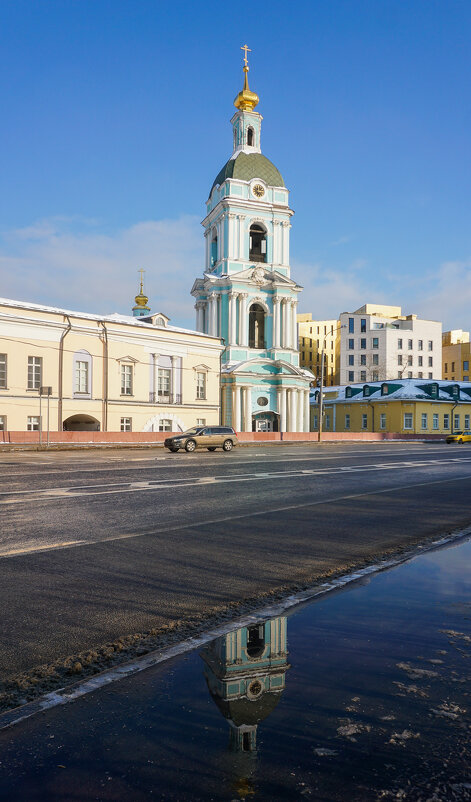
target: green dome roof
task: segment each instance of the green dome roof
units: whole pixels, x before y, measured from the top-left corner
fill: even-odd
[[[216,185],[220,185],[228,178],[240,179],[248,182],[254,178],[261,178],[268,186],[285,187],[284,182],[280,173],[270,160],[261,154],[257,153],[246,154],[242,152],[234,159],[228,160],[217,176],[211,188],[211,192]]]

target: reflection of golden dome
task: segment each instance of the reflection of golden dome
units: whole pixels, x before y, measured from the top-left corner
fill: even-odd
[[[249,68],[247,64],[244,68],[244,86],[242,91],[240,91],[234,101],[234,104],[237,109],[244,111],[252,111],[258,103],[259,99],[258,95],[249,89],[248,80],[248,74]]]

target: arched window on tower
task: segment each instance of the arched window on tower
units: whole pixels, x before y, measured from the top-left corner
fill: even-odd
[[[254,130],[251,126],[247,130],[247,146],[251,146],[250,147],[254,146]]]
[[[250,228],[249,253],[249,257],[250,261],[261,262],[266,262],[267,254],[267,245],[266,232],[261,225],[253,224]]]
[[[211,268],[216,264],[218,256],[218,240],[216,232],[214,232],[212,238],[211,242],[210,263]]]
[[[249,347],[254,348],[261,349],[265,348],[265,311],[260,304],[255,303],[251,305],[249,312]]]

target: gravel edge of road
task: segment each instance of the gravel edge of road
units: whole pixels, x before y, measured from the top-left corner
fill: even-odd
[[[440,536],[436,533],[424,539],[418,539],[399,550],[394,549],[372,554],[361,560],[313,577],[309,583],[287,585],[206,611],[188,619],[177,620],[157,629],[126,635],[100,646],[61,658],[52,663],[44,664],[0,680],[0,731],[49,707],[70,701],[83,693],[73,695],[72,690],[92,680],[88,692],[108,683],[105,676],[115,671],[115,680],[148,667],[144,664],[128,669],[131,663],[156,654],[158,658],[148,664],[154,664],[175,656],[175,647],[187,643],[188,648],[178,649],[177,653],[196,648],[195,639],[200,639],[211,630],[225,624],[231,629],[240,617],[266,610],[266,605],[285,604],[287,608],[361,578],[356,572],[369,575],[397,566],[424,552],[467,537],[471,534],[471,525],[444,533]],[[70,695],[61,696],[62,691]],[[100,677],[106,680],[100,683]]]

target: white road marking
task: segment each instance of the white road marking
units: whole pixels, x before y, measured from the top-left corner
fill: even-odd
[[[66,468],[57,467],[57,463],[21,463],[21,465],[32,465],[36,466],[40,464],[54,465],[54,470],[45,471],[11,472],[0,473],[0,478],[20,477],[26,479],[33,476],[49,477],[58,474],[62,475],[80,473],[121,472],[125,470],[143,471],[143,465],[123,467],[114,463],[119,462],[129,462],[125,460],[113,460],[112,468],[108,463],[104,463],[103,467],[94,467]],[[276,463],[319,461],[325,461],[343,458],[350,459],[358,455],[368,457],[372,454],[364,451],[355,451],[349,453],[330,455],[318,455],[311,453],[301,456],[296,452],[292,452],[280,454],[263,453],[252,456],[264,457],[267,463]],[[165,467],[184,468],[189,464],[172,455],[141,460],[153,463],[158,461],[167,463]],[[205,456],[204,462],[198,462],[197,465],[208,466],[219,465],[221,460],[226,456],[222,453],[215,459],[214,455],[209,456],[203,452],[199,452],[193,456]],[[413,453],[422,454],[429,454],[433,452],[443,452],[442,448],[432,448]],[[247,460],[241,460],[237,459],[234,464],[238,466],[253,464],[253,459]],[[396,450],[387,452],[381,451],[381,456],[386,455],[400,456]],[[292,455],[292,458],[286,459],[286,457]]]
[[[330,505],[334,503],[389,493],[393,494],[403,490],[462,481],[470,478],[468,474],[466,475],[444,479],[413,483],[371,491],[336,496],[312,502],[287,505],[276,508],[264,509],[245,513],[233,514],[223,517],[173,526],[163,526],[152,531],[122,534],[86,541],[76,541],[76,547],[87,546],[109,542],[144,537],[164,532],[179,531],[189,529],[200,528],[211,525],[224,523],[299,509],[305,509],[325,504]],[[45,546],[24,551],[23,553],[33,553],[43,550]],[[0,554],[0,558],[14,557],[16,555]],[[75,547],[72,541],[64,548],[71,548]],[[52,548],[61,548],[60,544],[51,544]]]
[[[108,483],[70,487],[62,487],[42,489],[4,491],[0,493],[0,505],[8,505],[52,499],[81,497],[88,499],[93,496],[129,493],[134,492],[157,491],[167,489],[177,490],[206,484],[229,483],[236,483],[265,480],[283,480],[308,476],[323,476],[350,473],[412,469],[428,467],[441,467],[448,464],[456,464],[471,463],[471,458],[462,457],[445,460],[428,460],[417,464],[413,462],[362,464],[351,466],[331,467],[283,471],[283,470],[261,473],[234,474],[225,476],[197,477],[188,477],[180,479],[165,479],[152,481]]]

